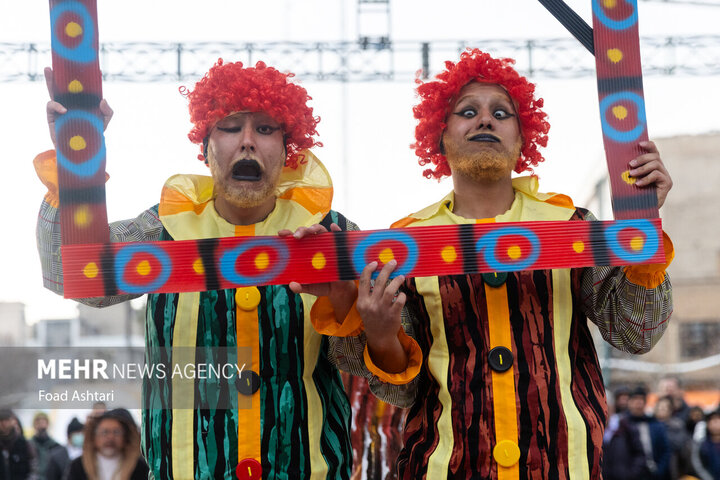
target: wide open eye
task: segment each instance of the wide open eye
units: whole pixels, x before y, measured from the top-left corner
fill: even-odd
[[[493,112],[493,116],[497,119],[502,119],[507,118],[512,116],[514,115],[501,108],[500,108],[498,109],[497,109]]]
[[[454,113],[457,115],[464,118],[472,118],[476,116],[477,112],[474,108],[470,107],[465,107]]]

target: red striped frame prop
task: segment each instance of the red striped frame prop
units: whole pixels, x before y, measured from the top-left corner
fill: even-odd
[[[54,77],[53,98],[67,108],[67,112],[56,120],[55,127],[57,150],[58,180],[61,209],[60,214],[63,245],[109,242],[105,196],[105,150],[103,117],[99,110],[99,104],[102,98],[102,83],[99,69],[97,11],[95,0],[50,0],[51,42],[52,61]]]
[[[328,233],[299,240],[293,237],[234,237],[181,241],[72,245],[63,247],[65,274],[65,294],[70,297],[211,290],[288,283],[292,281],[311,283],[357,278],[368,263],[376,260],[380,266],[394,259],[398,264],[394,274],[410,277],[577,267],[599,265],[628,265],[646,263],[665,263],[660,219],[633,219],[613,222],[564,221],[494,223],[415,227],[401,229]]]
[[[593,0],[593,17],[596,22],[595,39],[602,123],[612,182],[613,205],[617,222],[568,221],[470,224],[323,234],[299,240],[292,237],[241,237],[138,243],[110,243],[105,202],[105,152],[102,116],[97,108],[102,97],[98,55],[97,0],[50,0],[55,98],[69,110],[56,121],[56,128],[65,298],[77,298],[123,294],[198,291],[299,282],[314,283],[357,278],[365,265],[376,260],[381,266],[394,258],[399,264],[393,275],[429,276],[471,273],[494,273],[500,275],[510,271],[613,265],[630,265],[665,262],[662,231],[654,192],[634,186],[626,173],[628,162],[640,154],[636,143],[647,138],[637,33],[637,1]]]
[[[658,218],[656,187],[638,188],[629,173],[629,162],[645,152],[637,144],[648,139],[639,44],[637,0],[592,0],[593,24],[593,33],[601,122],[612,193],[612,206],[615,219],[642,218]]]

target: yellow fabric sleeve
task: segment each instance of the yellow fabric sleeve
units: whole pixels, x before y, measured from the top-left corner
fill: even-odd
[[[342,323],[338,322],[332,304],[327,296],[317,298],[312,307],[310,316],[313,326],[318,333],[329,336],[341,337],[356,336],[361,333],[363,329],[362,320],[356,308],[356,302],[354,302],[349,312]]]
[[[402,327],[398,330],[398,339],[402,346],[408,357],[408,363],[406,368],[403,372],[395,373],[387,373],[374,364],[370,356],[367,345],[365,347],[363,355],[365,363],[369,371],[379,378],[381,381],[395,385],[405,385],[414,379],[420,371],[423,357],[422,352],[417,342],[411,337],[407,335]]]
[[[624,271],[628,279],[634,284],[643,286],[647,288],[655,288],[664,281],[665,271],[672,261],[674,257],[674,247],[672,242],[667,233],[663,231],[663,240],[666,262],[663,264],[653,264],[625,266]]]

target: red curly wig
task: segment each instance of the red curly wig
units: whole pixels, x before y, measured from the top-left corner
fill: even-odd
[[[436,80],[424,83],[418,80],[417,93],[421,100],[413,109],[415,118],[419,121],[415,131],[416,142],[410,146],[415,149],[421,167],[431,163],[436,169],[427,168],[423,173],[425,177],[440,179],[451,174],[446,157],[441,151],[440,146],[448,115],[454,106],[460,91],[464,86],[473,81],[498,84],[506,90],[516,105],[523,140],[523,146],[514,172],[532,171],[532,167],[545,160],[537,149],[547,145],[547,136],[550,126],[546,119],[546,115],[541,109],[544,103],[542,98],[534,99],[535,85],[527,81],[525,77],[520,76],[512,66],[515,62],[511,59],[495,59],[478,49],[468,49],[462,53],[459,63],[445,62],[446,70],[436,76]]]
[[[224,63],[221,57],[217,62],[195,86],[194,90],[188,93],[190,118],[194,126],[188,135],[192,142],[202,145],[209,135],[212,128],[218,121],[235,112],[244,111],[256,112],[261,111],[266,113],[281,125],[285,137],[286,151],[286,165],[295,168],[303,161],[300,151],[323,144],[314,140],[313,135],[317,135],[316,127],[321,118],[313,116],[313,109],[306,104],[311,98],[304,88],[289,81],[293,73],[284,74],[262,62],[257,62],[256,66],[244,68],[242,62]],[[198,159],[205,160],[204,155],[199,155]]]

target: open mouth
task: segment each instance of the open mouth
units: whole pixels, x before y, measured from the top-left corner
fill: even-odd
[[[478,134],[470,138],[469,137],[469,141],[476,142],[487,142],[500,143],[500,139],[497,137],[491,134],[484,133],[482,134]]]
[[[232,179],[240,181],[260,181],[262,173],[259,163],[255,160],[247,159],[243,159],[234,164],[232,168]]]

